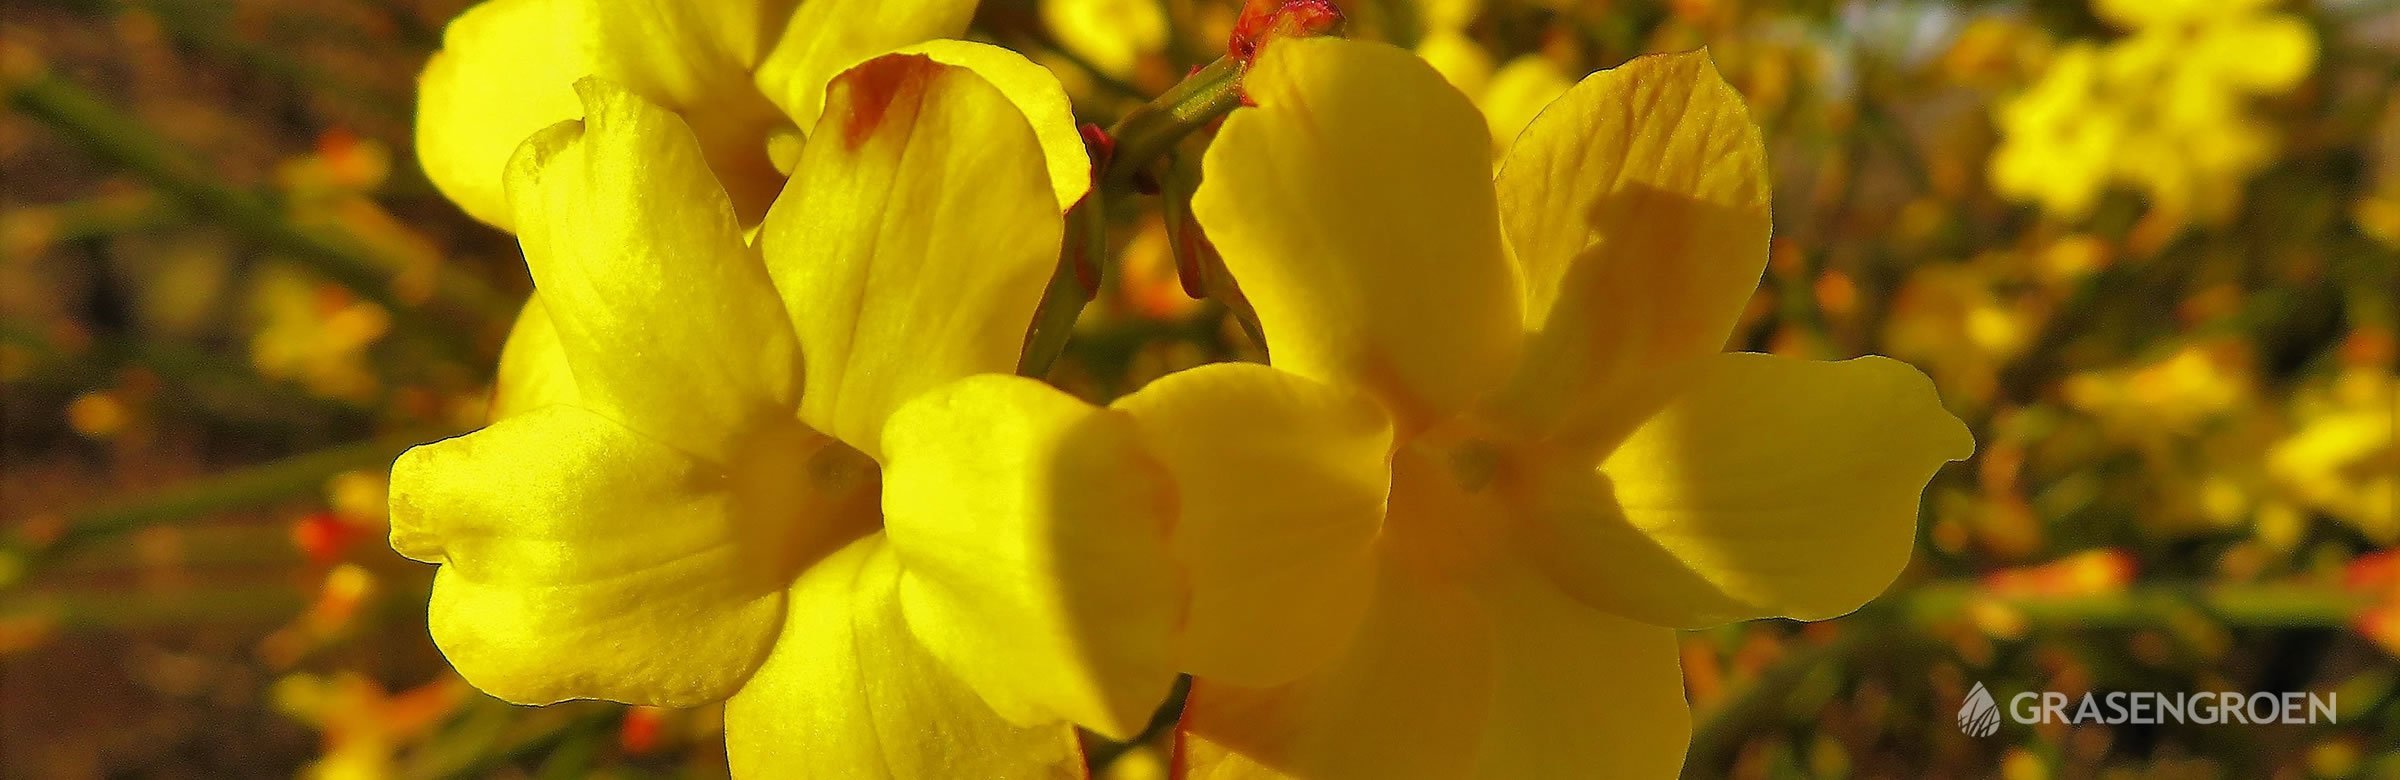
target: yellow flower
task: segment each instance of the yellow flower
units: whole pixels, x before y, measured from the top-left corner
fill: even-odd
[[[1156,56],[1167,44],[1170,25],[1161,4],[1155,0],[1041,0],[1039,11],[1044,24],[1064,47],[1078,55],[1103,74],[1120,79],[1132,78],[1145,58]]]
[[[2087,216],[2096,205],[2110,174],[2110,157],[2118,147],[2125,127],[2099,97],[2100,49],[2088,43],[2076,43],[2063,49],[2036,83],[1995,110],[2004,139],[1990,161],[1993,186],[2002,195],[2037,203],[2049,212],[2072,219]]]
[[[1572,86],[1572,78],[1543,53],[1524,54],[1495,69],[1489,54],[1464,31],[1481,11],[1481,3],[1470,0],[1435,0],[1421,4],[1428,30],[1417,44],[1414,52],[1440,73],[1452,86],[1472,97],[1484,116],[1494,142],[1492,152],[1495,165],[1509,145],[1545,106]]]
[[[371,397],[380,385],[365,354],[389,331],[389,316],[379,305],[357,299],[344,288],[317,282],[297,274],[270,268],[262,271],[253,294],[253,308],[259,323],[250,340],[250,360],[263,376],[299,382],[312,393],[333,398],[363,400]]]
[[[710,168],[728,191],[743,224],[755,223],[781,188],[794,152],[774,160],[769,147],[798,143],[819,118],[828,80],[863,59],[901,47],[963,34],[977,3],[973,0],[813,0],[666,2],[658,0],[488,0],[453,20],[423,74],[416,132],[419,155],[432,183],[472,215],[506,230],[513,222],[503,176],[511,154],[528,135],[582,113],[573,85],[584,76],[600,76],[687,118]],[[994,79],[1037,124],[1063,204],[1080,195],[1085,182],[1067,176],[1087,163],[1075,127],[1046,121],[1069,116],[1063,97],[1051,104],[1041,92],[1017,94],[1013,78]],[[920,50],[937,60],[980,69],[992,59],[975,50],[944,43]]]
[[[1181,726],[1193,777],[1550,777],[1592,772],[1669,777],[1681,763],[1689,727],[1673,628],[1768,616],[1820,619],[1849,612],[1884,589],[1910,557],[1920,491],[1942,462],[1966,457],[1973,443],[1918,371],[1886,358],[1817,362],[1720,351],[1764,267],[1769,226],[1763,143],[1738,96],[1702,54],[1643,58],[1575,85],[1523,132],[1494,180],[1488,126],[1469,99],[1411,53],[1379,44],[1317,39],[1277,43],[1245,82],[1258,107],[1235,112],[1209,150],[1194,209],[1257,312],[1273,365],[1215,364],[1169,376],[1118,402],[1178,487],[1172,543],[1192,593],[1176,652],[1195,680]]]
[[[2132,443],[2150,443],[2198,434],[2206,426],[2251,405],[2257,393],[2246,343],[2232,340],[2212,340],[2187,343],[2169,356],[2141,365],[2078,373],[2066,379],[2062,389],[2069,406],[2098,418],[2110,432]]]
[[[915,54],[878,57],[835,78],[789,181],[750,243],[696,133],[676,114],[601,78],[577,82],[581,118],[536,133],[511,161],[507,191],[539,297],[519,320],[504,353],[493,425],[467,436],[417,448],[393,466],[391,545],[405,556],[440,564],[429,609],[433,638],[464,677],[491,695],[526,704],[586,697],[674,707],[725,699],[728,754],[736,774],[826,777],[1010,777],[1073,773],[1079,762],[1074,722],[1119,739],[1138,731],[1173,680],[1162,649],[1174,596],[1160,529],[1126,520],[1167,499],[1153,472],[1076,458],[1073,443],[1128,436],[1129,423],[1011,372],[1032,313],[1056,263],[1063,226],[1043,149],[1009,92],[1063,92],[1036,67],[998,49],[956,44],[1021,66],[963,68]],[[1002,89],[994,73],[1016,73],[1027,80]]]
[[[2246,111],[2249,98],[2288,91],[2310,72],[2316,56],[2315,36],[2301,18],[2270,12],[2278,0],[2098,0],[2094,10],[2132,33],[2104,44],[2076,43],[2065,48],[2033,86],[1995,111],[2005,139],[1991,161],[1994,186],[2002,194],[2039,204],[2054,214],[2073,220],[2087,216],[2109,183],[2140,189],[2157,212],[2179,219],[2224,220],[2239,203],[2241,186],[2271,160],[2276,143],[2271,130]]]
[[[2345,367],[2330,388],[2305,393],[2295,409],[2299,428],[2267,451],[2266,468],[2283,489],[2300,503],[2351,525],[2378,545],[2400,543],[2400,515],[2396,515],[2394,496],[2400,494],[2400,442],[2394,439],[2400,424],[2400,383],[2386,367],[2363,365]]]
[[[355,673],[345,672],[330,676],[301,673],[278,679],[268,692],[276,709],[324,734],[323,756],[299,773],[301,777],[316,780],[374,780],[402,775],[394,754],[425,739],[472,694],[457,678],[442,677],[405,691],[390,693],[377,683]]]

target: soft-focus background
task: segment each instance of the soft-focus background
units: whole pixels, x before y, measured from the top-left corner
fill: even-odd
[[[1503,139],[1579,75],[1644,52],[1708,47],[1768,132],[1777,197],[1772,265],[1731,346],[1815,357],[1889,353],[1924,368],[1982,444],[1929,488],[1915,564],[1886,597],[1855,616],[1823,624],[1754,623],[1686,634],[1683,654],[1697,727],[1688,773],[1699,777],[2400,777],[2400,558],[2395,558],[2395,326],[2400,297],[2400,4],[2386,0],[1354,0],[1352,34],[1415,48],[1478,101]],[[500,336],[528,284],[513,242],[447,205],[416,168],[409,138],[415,74],[462,0],[10,0],[0,12],[0,504],[0,776],[710,776],[724,773],[717,714],[588,703],[533,710],[501,704],[460,683],[427,639],[423,612],[431,571],[384,546],[384,467],[400,448],[478,425]],[[1252,351],[1221,308],[1188,300],[1175,278],[1177,251],[1208,251],[1172,224],[1197,163],[1187,152],[1162,192],[1114,215],[1120,258],[1055,380],[1100,399],[1177,368]],[[1221,51],[1233,5],[1213,0],[986,0],[976,35],[1028,52],[1066,81],[1086,119],[1105,124]],[[1995,690],[2303,691],[2338,694],[2338,725],[2007,726],[1995,737],[1962,736],[1953,715],[1974,682]],[[1159,777],[1156,745],[1095,747],[1105,776]]]

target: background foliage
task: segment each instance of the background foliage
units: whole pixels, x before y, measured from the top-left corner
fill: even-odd
[[[1926,369],[1982,446],[1933,482],[1915,563],[1890,594],[1856,615],[1822,624],[1752,623],[1687,634],[1683,654],[1697,728],[1687,774],[1702,776],[2400,777],[2400,584],[2395,323],[2400,306],[2400,5],[2386,0],[1585,0],[1356,0],[1351,34],[1416,48],[1477,100],[1503,137],[1576,76],[1644,52],[1708,47],[1769,133],[1777,230],[1770,269],[1732,346],[1815,357],[1889,353]],[[0,552],[0,776],[711,776],[724,772],[715,714],[587,703],[528,710],[490,700],[455,679],[425,635],[429,568],[399,559],[383,543],[383,468],[401,448],[479,424],[500,336],[528,284],[513,242],[442,201],[409,157],[413,77],[461,0],[17,0],[0,16]],[[1111,206],[1112,264],[1054,381],[1102,399],[1184,366],[1254,354],[1223,308],[1184,297],[1176,257],[1208,249],[1180,220],[1197,168],[1197,138],[1151,198]],[[1235,7],[1210,0],[987,0],[976,33],[1033,55],[1066,80],[1085,119],[1104,125],[1220,53]],[[2303,691],[2338,694],[2339,723],[2283,726],[2005,726],[1992,738],[1962,736],[1952,714],[1977,681],[1995,690]],[[1159,776],[1155,743],[1094,747],[1108,777]]]

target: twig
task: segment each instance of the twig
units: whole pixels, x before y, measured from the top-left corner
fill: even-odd
[[[141,528],[221,511],[272,503],[321,486],[325,480],[342,471],[386,465],[407,447],[439,438],[440,433],[419,431],[387,436],[336,447],[225,473],[195,484],[182,486],[116,505],[72,514],[59,534],[49,539],[21,539],[0,546],[0,590],[23,581],[37,566],[100,540]]]
[[[2009,610],[2034,630],[2117,629],[2168,624],[2175,616],[2195,612],[2213,617],[2218,624],[2236,628],[2281,629],[2338,627],[2347,625],[2370,600],[2337,589],[2299,585],[2214,585],[2195,583],[2149,585],[2120,592],[2055,596],[1994,594],[1972,582],[1947,582],[1920,586],[1873,605],[1839,622],[1845,630],[1831,641],[1794,650],[1758,674],[1756,680],[1695,720],[1686,774],[1722,776],[1742,743],[1773,715],[1791,689],[1808,674],[1871,649],[1886,650],[1924,639],[1922,628],[1960,620],[1970,606],[1987,605]]]
[[[200,214],[220,221],[250,239],[307,265],[313,270],[390,310],[397,326],[435,336],[461,356],[470,350],[455,324],[438,322],[397,293],[391,281],[394,264],[343,235],[293,224],[266,197],[214,183],[207,172],[132,120],[71,84],[44,73],[9,88],[7,103],[53,128],[100,159],[127,169]],[[479,279],[446,268],[435,283],[434,297],[491,322],[504,322],[514,315],[515,304]]]

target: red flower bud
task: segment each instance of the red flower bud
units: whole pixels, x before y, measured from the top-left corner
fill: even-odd
[[[1272,41],[1293,37],[1312,37],[1337,33],[1344,21],[1344,16],[1334,0],[1247,0],[1228,41],[1228,55],[1245,63],[1252,61]]]

